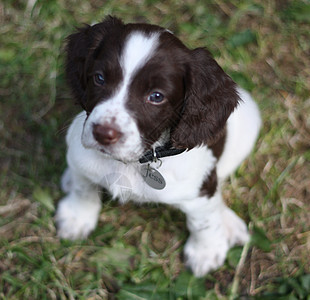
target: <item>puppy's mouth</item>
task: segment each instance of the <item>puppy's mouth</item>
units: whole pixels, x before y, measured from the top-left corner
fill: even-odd
[[[144,152],[141,152],[141,154],[137,152],[134,152],[126,153],[126,151],[122,151],[122,149],[121,148],[116,150],[116,149],[111,150],[106,148],[106,147],[99,146],[95,148],[97,149],[96,150],[106,157],[111,159],[116,160],[125,164],[139,162],[140,157],[142,157]]]

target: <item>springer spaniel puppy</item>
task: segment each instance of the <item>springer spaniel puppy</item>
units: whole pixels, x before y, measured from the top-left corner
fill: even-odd
[[[67,194],[59,203],[56,215],[59,237],[67,239],[86,238],[96,226],[101,207],[100,190],[102,186],[122,202],[133,200],[139,202],[156,202],[168,204],[178,208],[186,214],[190,235],[184,249],[186,264],[196,276],[201,276],[223,264],[228,250],[234,245],[247,243],[249,236],[246,224],[224,204],[221,194],[221,184],[239,165],[251,151],[259,132],[261,121],[258,108],[249,94],[238,87],[204,48],[190,50],[168,30],[158,26],[143,24],[125,24],[115,17],[108,17],[102,22],[92,26],[86,26],[68,37],[66,73],[74,98],[85,109],[73,121],[68,131],[67,138],[68,151],[67,156],[68,167],[62,178],[62,188]]]

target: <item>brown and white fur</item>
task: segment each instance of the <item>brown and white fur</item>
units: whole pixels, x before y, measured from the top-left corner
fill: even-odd
[[[114,17],[108,17],[102,22],[92,26],[86,26],[68,37],[66,69],[67,78],[74,97],[84,109],[71,124],[67,136],[67,157],[68,167],[62,178],[62,187],[67,194],[59,203],[56,215],[59,236],[68,239],[86,238],[96,226],[101,206],[100,189],[104,188],[121,201],[154,202],[165,203],[178,208],[186,214],[190,235],[184,249],[186,263],[197,277],[223,265],[228,249],[236,244],[244,244],[249,238],[246,224],[224,204],[221,194],[221,182],[235,170],[251,151],[258,135],[261,122],[259,110],[249,94],[238,87],[204,48],[190,50],[168,30],[155,25],[139,24],[125,24]],[[161,164],[152,161],[151,166],[165,178],[166,186],[160,191],[146,184],[142,177],[139,159],[147,151],[170,141],[174,148],[187,148],[185,152],[177,155],[161,158]]]

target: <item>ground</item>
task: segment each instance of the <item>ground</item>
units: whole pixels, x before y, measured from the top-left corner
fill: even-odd
[[[154,0],[114,1],[89,0],[16,1],[4,0],[0,5],[0,187],[0,299],[310,299],[310,267],[309,262],[310,240],[310,94],[310,4],[308,0],[293,1],[285,0],[265,1],[251,0],[235,1],[216,0],[203,5],[201,1]],[[74,242],[62,241],[57,238],[53,216],[57,202],[62,196],[59,186],[59,179],[65,167],[65,133],[70,121],[80,109],[72,100],[65,82],[63,65],[65,38],[78,25],[99,21],[109,14],[115,15],[127,22],[146,22],[158,24],[170,29],[190,48],[206,46],[228,74],[240,85],[251,92],[261,109],[263,125],[255,150],[225,185],[224,199],[249,225],[253,240],[243,248],[232,249],[224,266],[201,279],[196,279],[183,267],[182,252],[187,233],[184,216],[180,212],[166,206],[156,205],[137,206],[131,203],[121,206],[103,193],[104,204],[98,228],[87,240]]]

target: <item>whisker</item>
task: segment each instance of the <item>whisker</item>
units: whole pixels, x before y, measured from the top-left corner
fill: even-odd
[[[56,136],[59,136],[67,132],[68,129],[73,121],[74,120],[80,118],[85,118],[85,116],[81,114],[80,115],[74,116],[70,118],[67,120],[66,121],[64,125],[56,132]]]
[[[154,142],[142,136],[140,136],[140,137],[146,145],[151,147],[154,143]]]

